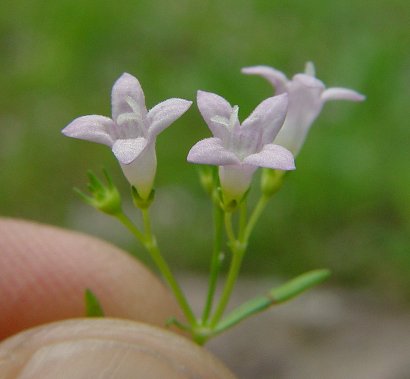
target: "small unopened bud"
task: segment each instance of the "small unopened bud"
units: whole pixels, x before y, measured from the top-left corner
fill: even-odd
[[[214,190],[216,178],[215,167],[204,166],[199,168],[199,176],[200,182],[203,188],[208,195],[212,196]]]
[[[107,185],[104,185],[96,176],[91,170],[88,173],[89,182],[87,186],[91,194],[91,196],[85,194],[81,191],[75,188],[75,190],[82,198],[86,203],[106,214],[113,215],[120,213],[122,210],[121,201],[121,197],[118,190],[113,183],[110,177],[105,169],[102,170],[106,179]]]
[[[281,187],[283,183],[283,178],[286,171],[269,169],[263,169],[261,180],[261,191],[264,196],[269,197],[273,196]]]

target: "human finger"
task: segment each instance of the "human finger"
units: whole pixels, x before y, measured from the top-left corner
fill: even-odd
[[[37,325],[57,320],[84,316],[84,292],[86,288],[91,289],[99,299],[107,316],[137,320],[162,327],[170,316],[180,316],[179,308],[170,293],[158,279],[144,265],[112,245],[96,238],[80,233],[26,221],[3,218],[0,223],[0,340],[21,330]]]
[[[205,350],[187,339],[165,330],[145,324],[122,320],[106,319],[80,319],[62,321],[38,327],[18,334],[0,344],[0,377],[6,379],[49,379],[53,378],[66,379],[110,378],[123,379],[133,378],[156,379],[160,378],[175,379],[234,379],[234,375],[218,360]]]

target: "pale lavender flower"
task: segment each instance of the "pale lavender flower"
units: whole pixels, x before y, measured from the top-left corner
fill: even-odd
[[[249,187],[253,174],[258,167],[263,167],[284,170],[291,170],[295,169],[293,156],[287,149],[272,143],[283,123],[286,115],[288,99],[286,94],[269,98],[260,103],[253,112],[241,125],[238,119],[238,106],[233,107],[223,98],[215,94],[202,91],[198,91],[197,98],[198,107],[214,137],[201,140],[192,147],[187,158],[189,162],[219,166],[219,171],[221,186],[228,201],[240,199]]]
[[[112,119],[104,116],[94,115],[83,116],[76,119],[63,129],[62,133],[67,136],[108,145],[118,160],[127,179],[137,190],[141,198],[147,199],[151,192],[156,171],[156,161],[155,144],[157,135],[182,115],[192,105],[191,101],[175,98],[169,99],[160,103],[149,111],[146,110],[144,94],[139,82],[134,76],[124,73],[115,83],[112,89]]]
[[[300,151],[311,125],[320,113],[324,103],[330,100],[340,100],[361,101],[366,98],[357,92],[349,89],[335,87],[326,89],[324,83],[315,77],[315,71],[313,63],[307,62],[305,73],[295,74],[291,81],[281,72],[273,68],[266,66],[256,66],[243,68],[242,73],[262,76],[270,82],[276,89],[276,94],[288,93],[289,97],[289,106],[287,115],[283,126],[277,136],[275,142],[287,148],[296,156]]]

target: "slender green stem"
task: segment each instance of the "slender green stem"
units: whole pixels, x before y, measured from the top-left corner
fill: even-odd
[[[215,328],[223,314],[229,301],[230,297],[238,276],[245,250],[244,248],[233,251],[232,259],[228,275],[219,303],[215,312],[211,320],[210,325],[211,329]]]
[[[245,239],[245,233],[247,218],[247,201],[246,199],[241,203],[240,208],[239,228],[238,238],[240,241],[244,241]]]
[[[214,204],[214,241],[209,280],[208,291],[205,305],[202,316],[202,323],[206,323],[209,317],[212,307],[215,294],[216,286],[221,267],[221,263],[222,261],[220,256],[221,252],[223,224],[223,214],[222,210],[218,204]]]
[[[232,213],[228,212],[225,212],[224,217],[225,223],[225,227],[229,242],[229,244],[232,254],[232,256],[229,270],[225,285],[215,312],[211,319],[210,324],[211,329],[215,327],[222,316],[225,310],[228,303],[235,284],[239,273],[242,261],[246,248],[246,243],[242,243],[245,241],[240,241],[236,239],[233,231],[232,218]]]
[[[154,238],[152,232],[151,223],[150,218],[149,211],[146,207],[145,209],[141,209],[141,211],[143,219],[144,230],[145,238],[148,238],[152,239]]]
[[[232,219],[232,213],[230,212],[226,212],[225,210],[224,215],[225,228],[227,235],[228,239],[230,243],[231,244],[235,244],[236,240],[235,234],[233,230]]]
[[[144,245],[145,238],[144,236],[129,218],[129,217],[122,212],[121,213],[117,213],[115,216],[127,229],[131,231],[131,232],[138,240],[140,242]]]
[[[191,325],[196,325],[196,318],[187,301],[185,296],[175,279],[165,260],[163,258],[157,245],[155,238],[152,233],[149,213],[147,209],[143,209],[142,211],[145,234],[143,234],[123,212],[115,215],[120,222],[130,230],[133,234],[149,252],[157,267],[172,290],[180,306]]]
[[[215,328],[222,317],[228,303],[239,273],[244,255],[247,247],[248,241],[253,230],[269,199],[269,197],[262,195],[252,213],[248,223],[246,225],[246,219],[247,215],[246,210],[246,201],[241,206],[241,211],[239,223],[239,230],[238,239],[235,238],[232,225],[232,217],[231,213],[225,213],[225,223],[226,231],[229,241],[230,247],[232,251],[232,259],[225,285],[219,303],[210,323],[210,328]]]
[[[259,200],[254,209],[252,213],[248,223],[245,229],[244,236],[244,241],[248,241],[253,230],[258,220],[266,206],[269,200],[269,197],[262,195]]]
[[[157,267],[170,287],[174,294],[183,312],[189,323],[194,327],[197,323],[196,318],[182,290],[171,271],[168,265],[162,256],[157,244],[156,240],[152,232],[149,213],[148,209],[142,209],[142,211],[145,232],[144,245],[149,252]]]

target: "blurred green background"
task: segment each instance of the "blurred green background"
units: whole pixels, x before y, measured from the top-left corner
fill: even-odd
[[[265,80],[240,74],[241,67],[259,64],[274,66],[290,76],[303,70],[305,60],[315,62],[318,77],[329,86],[342,86],[355,89],[368,96],[365,103],[332,102],[326,105],[297,160],[297,171],[290,175],[284,187],[267,209],[252,240],[244,268],[246,273],[288,276],[313,268],[326,266],[333,269],[333,282],[378,290],[381,295],[410,299],[410,194],[408,101],[410,97],[409,21],[410,16],[408,0],[338,1],[311,0],[263,1],[177,1],[17,0],[2,3],[0,18],[0,211],[3,216],[21,217],[81,230],[100,236],[129,249],[139,249],[128,234],[112,220],[85,206],[72,192],[72,186],[84,188],[86,170],[107,167],[125,195],[128,187],[112,154],[105,146],[64,138],[59,131],[75,117],[87,114],[110,115],[110,93],[112,84],[125,71],[137,76],[144,87],[148,108],[171,96],[195,100],[197,89],[212,91],[240,106],[242,120],[264,98],[271,95],[272,89]],[[210,257],[211,217],[208,201],[198,184],[196,168],[185,161],[189,148],[198,140],[210,135],[195,106],[158,138],[157,201],[153,208],[160,242],[174,269],[205,270]]]

